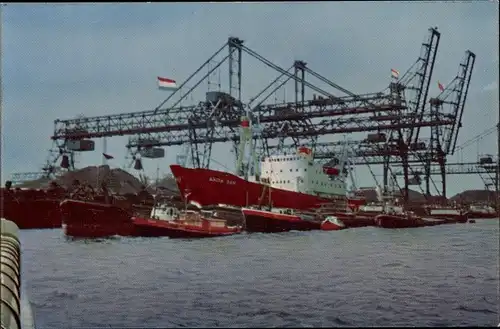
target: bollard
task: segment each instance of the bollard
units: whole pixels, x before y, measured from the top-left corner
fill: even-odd
[[[11,221],[1,218],[0,241],[1,255],[0,259],[1,293],[1,303],[0,316],[2,329],[17,329],[34,328],[29,302],[21,303],[21,255],[19,235],[19,229],[16,224]],[[26,325],[22,326],[25,321]]]

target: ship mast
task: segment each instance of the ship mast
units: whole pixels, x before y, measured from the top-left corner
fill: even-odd
[[[250,121],[248,116],[241,116],[240,135],[240,141],[238,149],[238,154],[236,168],[236,174],[239,176],[244,176],[246,180],[248,175],[248,170],[245,170],[249,167],[242,162],[245,156],[245,150],[247,142],[251,142],[251,138]],[[248,115],[248,110],[247,113]]]
[[[263,144],[260,126],[260,120],[261,119],[257,118],[257,123],[255,126],[251,120],[251,125],[252,141],[253,139],[255,144],[250,150],[251,154],[251,160],[253,161],[252,170],[252,175],[254,174],[255,175],[255,179],[257,182],[260,181],[260,159],[258,158],[256,150],[257,142],[260,141],[263,147]],[[254,135],[258,138],[254,139]]]
[[[344,137],[344,142],[343,146],[342,153],[339,163],[339,169],[341,174],[338,176],[341,176],[344,183],[347,181],[347,175],[344,175],[344,170],[347,166],[350,173],[350,166],[351,168],[350,161],[350,153],[349,144],[347,139],[345,135]]]
[[[353,170],[350,169],[353,168],[353,164],[351,159],[349,157],[348,162],[348,170],[351,181],[351,191],[353,191],[353,192],[357,190],[357,185],[354,177]]]

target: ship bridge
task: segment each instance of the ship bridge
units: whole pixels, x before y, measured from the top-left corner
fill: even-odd
[[[328,197],[335,195],[345,195],[346,185],[342,177],[339,176],[339,169],[330,166],[326,167],[314,162],[312,149],[302,146],[297,149],[297,153],[289,155],[283,154],[266,157],[261,160],[261,173],[262,177],[261,182],[268,183],[273,187],[291,191]]]

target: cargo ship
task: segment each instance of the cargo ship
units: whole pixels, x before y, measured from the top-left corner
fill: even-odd
[[[236,169],[238,175],[232,173],[202,168],[189,168],[178,165],[171,165],[170,168],[183,199],[204,206],[223,204],[240,207],[259,207],[293,209],[307,209],[316,208],[325,203],[332,202],[347,202],[349,206],[355,208],[365,203],[365,199],[355,197],[347,198],[345,179],[347,175],[345,156],[335,161],[336,165],[322,165],[314,161],[312,150],[305,146],[298,147],[296,154],[282,154],[269,156],[257,159],[252,153],[254,174],[246,176],[242,168],[249,168],[250,164],[242,166],[245,140],[242,136]],[[243,116],[241,130],[247,129],[249,124],[248,120]],[[241,136],[245,135],[244,131]]]

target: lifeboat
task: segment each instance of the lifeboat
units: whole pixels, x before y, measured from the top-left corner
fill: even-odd
[[[327,166],[323,166],[323,172],[328,175],[333,176],[338,176],[340,172],[338,168]]]

